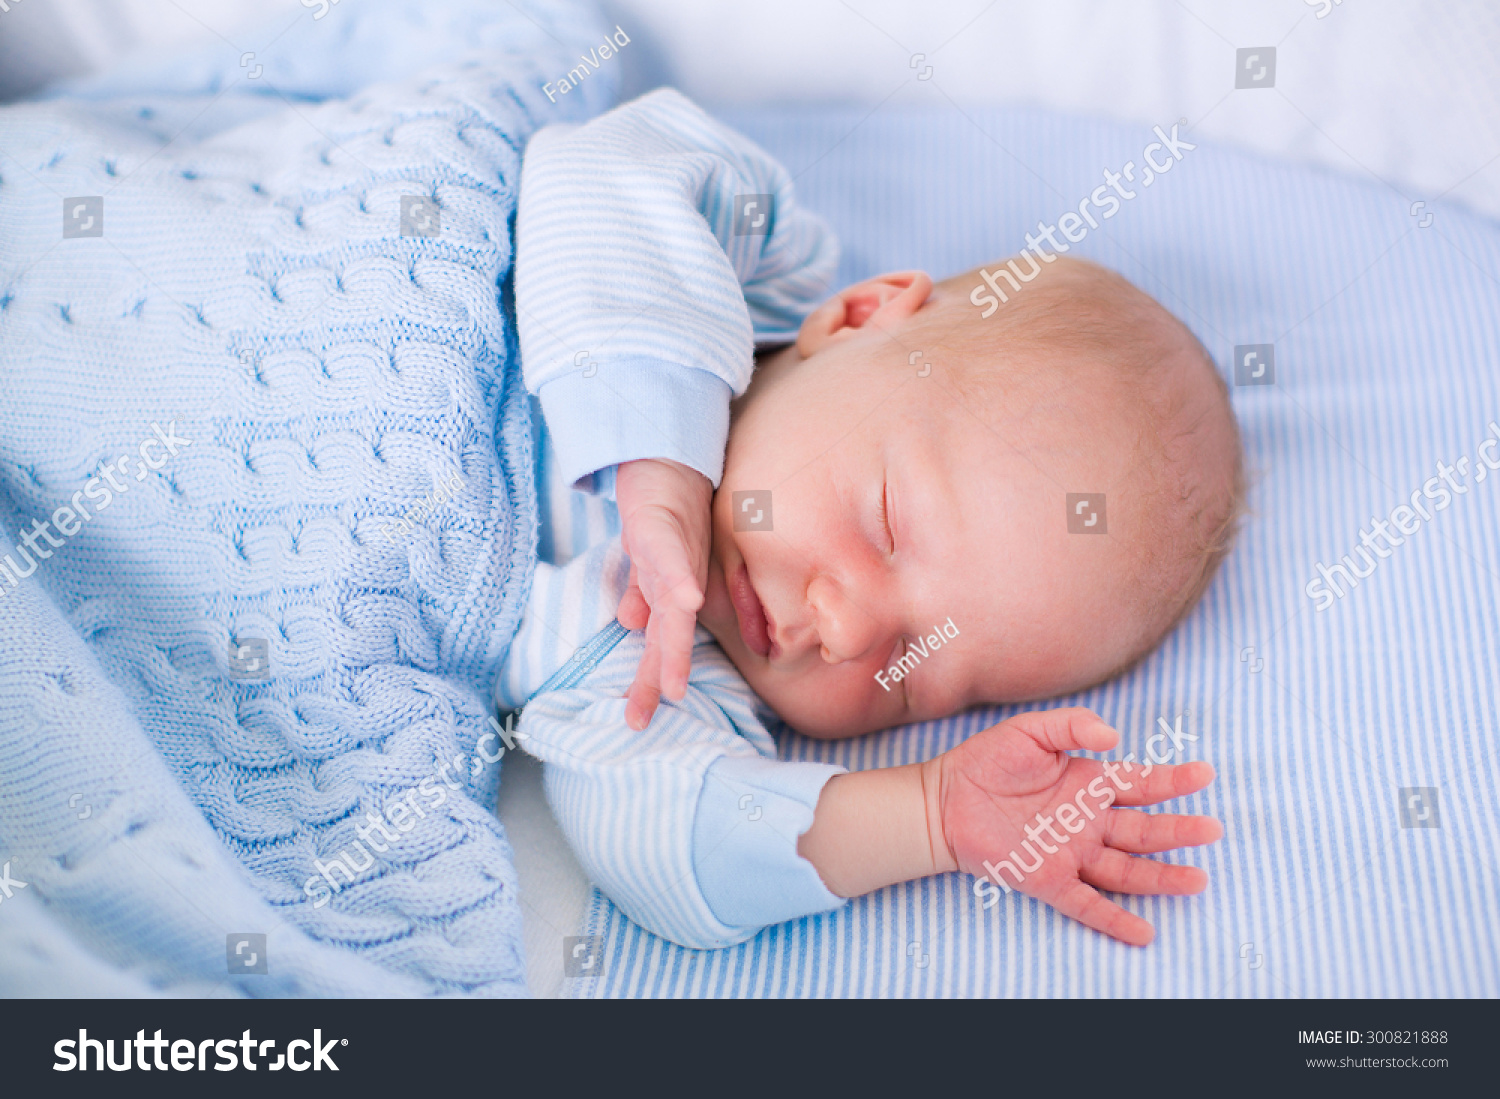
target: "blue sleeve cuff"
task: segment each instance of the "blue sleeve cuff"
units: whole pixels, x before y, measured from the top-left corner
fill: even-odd
[[[563,478],[571,484],[621,462],[647,458],[669,458],[700,471],[717,489],[722,476],[729,424],[729,406],[734,392],[726,382],[708,371],[658,360],[638,359],[600,363],[591,377],[572,370],[542,385],[538,394]]]
[[[758,928],[838,908],[846,901],[826,888],[813,865],[797,853],[798,838],[811,826],[820,792],[830,778],[846,769],[827,764],[783,762],[758,756],[731,756],[718,759],[707,772],[694,822],[693,861],[702,895],[716,918],[727,925]]]

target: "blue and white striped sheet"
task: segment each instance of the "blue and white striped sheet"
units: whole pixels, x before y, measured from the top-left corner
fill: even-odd
[[[1166,808],[1219,816],[1227,837],[1214,846],[1164,858],[1206,867],[1211,885],[1201,897],[1123,899],[1157,926],[1158,940],[1145,950],[1121,946],[1015,894],[985,911],[966,876],[951,875],[883,890],[836,912],[774,927],[727,951],[688,951],[644,932],[596,892],[582,933],[602,936],[602,973],[571,984],[579,996],[1395,997],[1500,995],[1500,812],[1497,807],[1500,653],[1500,477],[1477,483],[1419,531],[1333,606],[1319,613],[1304,587],[1367,529],[1462,454],[1471,458],[1500,413],[1500,226],[1429,196],[1427,226],[1409,213],[1413,199],[1373,180],[1280,165],[1202,143],[1076,248],[1125,274],[1189,323],[1230,378],[1234,345],[1274,343],[1276,384],[1232,389],[1254,481],[1249,522],[1201,606],[1129,676],[1051,704],[1088,704],[1122,730],[1122,751],[1141,753],[1159,718],[1183,714],[1190,756],[1215,763],[1217,783]],[[846,249],[838,284],[917,264],[942,276],[1019,251],[1025,231],[1073,206],[1151,141],[1150,128],[1088,121],[1028,109],[746,112],[726,118],[786,163],[804,203],[831,220]],[[1019,708],[1006,706],[840,743],[781,736],[781,757],[865,768],[923,760]],[[1406,805],[1410,788],[1436,788],[1436,806]]]

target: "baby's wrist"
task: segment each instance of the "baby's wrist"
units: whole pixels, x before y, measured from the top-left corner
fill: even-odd
[[[932,856],[934,874],[951,872],[960,869],[944,819],[944,784],[948,753],[944,753],[920,764],[927,830]]]
[[[835,775],[824,787],[816,807],[813,825],[800,838],[797,851],[812,863],[830,892],[850,898],[898,882],[918,879],[957,868],[939,829],[933,827],[940,822],[939,769],[930,762]]]

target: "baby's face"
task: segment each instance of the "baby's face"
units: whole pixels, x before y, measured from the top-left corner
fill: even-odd
[[[1070,536],[1065,519],[1065,493],[1113,484],[1131,440],[1116,437],[1106,407],[1091,408],[1088,394],[1067,396],[1070,421],[1084,426],[1073,439],[1042,439],[1026,421],[1045,414],[1033,393],[1024,407],[983,410],[965,403],[944,372],[941,348],[927,349],[933,368],[923,377],[901,326],[915,309],[956,308],[947,297],[926,298],[931,280],[925,280],[864,314],[854,301],[840,319],[763,361],[746,395],[735,404],[723,479],[713,504],[714,540],[706,600],[699,616],[757,693],[796,729],[814,736],[851,735],[951,713],[978,702],[1045,697],[1107,675],[1126,656],[1128,624],[1116,594],[1121,540],[1132,534],[1111,510],[1109,538]],[[735,493],[751,493],[749,506],[737,508]]]

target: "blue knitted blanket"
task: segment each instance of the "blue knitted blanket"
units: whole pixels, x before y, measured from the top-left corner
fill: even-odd
[[[524,993],[519,910],[509,848],[492,809],[503,745],[488,723],[488,688],[515,631],[530,583],[536,535],[531,436],[507,294],[521,150],[537,126],[594,114],[615,91],[607,66],[555,101],[542,91],[604,35],[592,9],[571,3],[333,0],[257,37],[55,90],[45,99],[0,110],[0,858],[0,990],[10,994],[511,995]]]

